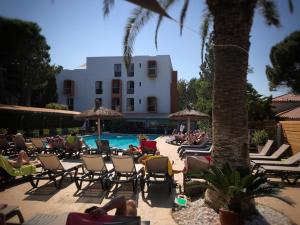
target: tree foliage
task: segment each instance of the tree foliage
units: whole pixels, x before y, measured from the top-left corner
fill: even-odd
[[[52,89],[53,93],[47,93],[56,97],[56,90],[53,86],[54,75],[60,71],[61,67],[51,66],[50,63],[50,57],[49,53],[50,47],[47,45],[45,37],[40,34],[41,30],[39,26],[35,23],[23,21],[15,19],[9,19],[0,17],[0,65],[1,95],[0,99],[1,103],[11,104],[30,105],[33,92],[49,87],[49,83],[52,83]]]
[[[266,72],[269,83],[270,90],[276,90],[277,86],[285,85],[290,88],[294,92],[300,93],[300,30],[299,30],[292,33],[281,42],[272,47],[270,54],[270,58],[272,66],[266,65]]]
[[[68,110],[68,106],[66,105],[55,103],[51,102],[53,103],[50,103],[46,104],[45,108],[53,109],[64,110]]]

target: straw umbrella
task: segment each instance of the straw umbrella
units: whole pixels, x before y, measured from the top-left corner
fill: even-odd
[[[187,120],[187,130],[189,133],[190,129],[190,122],[193,121],[197,121],[206,118],[210,117],[207,114],[200,112],[196,110],[191,109],[188,105],[185,109],[171,114],[169,116],[170,119],[177,120]]]
[[[82,112],[79,114],[74,116],[75,119],[88,119],[97,120],[98,135],[98,139],[100,139],[101,130],[100,123],[100,119],[114,119],[123,117],[123,114],[117,111],[109,109],[104,107],[100,107],[100,103],[98,99],[96,99],[95,102],[95,107],[92,109],[87,110]]]

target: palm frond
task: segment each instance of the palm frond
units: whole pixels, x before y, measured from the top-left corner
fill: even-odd
[[[128,72],[129,68],[131,61],[133,50],[133,46],[137,35],[140,30],[151,17],[153,14],[151,11],[144,9],[141,7],[134,9],[131,16],[128,19],[127,24],[125,30],[125,35],[123,41],[124,50],[123,51],[123,56],[125,64],[127,70]]]
[[[272,0],[259,0],[257,3],[260,10],[264,17],[267,24],[268,25],[273,25],[277,27],[281,26],[280,25],[279,14],[277,10],[276,5]]]
[[[103,0],[103,16],[106,17],[109,15],[110,11],[113,6],[115,1],[113,0]]]
[[[289,5],[289,9],[292,14],[294,10],[293,2],[294,1],[290,0],[288,2]]]
[[[125,0],[127,1],[137,5],[140,6],[140,7],[153,12],[158,13],[158,14],[166,17],[172,19],[162,7],[158,1],[154,0]]]
[[[155,32],[155,45],[157,50],[158,48],[157,40],[158,38],[158,32],[162,21],[164,17],[163,15],[159,15],[157,24]],[[164,10],[167,11],[170,6],[174,3],[174,0],[171,0],[167,1],[167,2],[164,7]]]
[[[204,19],[200,29],[200,33],[202,41],[201,50],[201,62],[203,63],[204,48],[206,37],[207,39],[209,29],[210,21],[210,15],[211,14],[208,13],[204,14]]]
[[[182,35],[182,31],[184,23],[184,22],[186,15],[189,3],[189,0],[185,0],[181,11],[180,18],[180,35]]]

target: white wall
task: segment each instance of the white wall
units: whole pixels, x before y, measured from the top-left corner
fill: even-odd
[[[67,99],[65,95],[63,95],[63,81],[69,79],[75,81],[74,110],[79,111],[83,111],[93,107],[95,98],[102,98],[102,105],[108,108],[111,108],[112,79],[122,79],[122,112],[127,114],[126,99],[129,98],[134,98],[134,113],[147,113],[147,96],[153,96],[157,97],[157,113],[170,113],[171,98],[170,94],[171,76],[172,68],[170,56],[166,55],[161,55],[159,56],[139,56],[133,57],[132,62],[134,65],[134,77],[128,77],[126,71],[123,61],[123,57],[87,57],[86,69],[64,70],[57,76],[57,86],[59,99],[58,102],[62,104],[66,104]],[[157,76],[155,79],[149,78],[147,72],[148,60],[157,60]],[[127,94],[127,81],[132,80],[135,82],[135,90],[134,94]],[[122,73],[121,77],[114,77],[114,65],[119,63],[122,64]],[[99,95],[95,94],[95,81],[102,81],[103,90],[103,94]],[[139,104],[139,99],[141,99],[141,104]],[[139,86],[139,82],[141,82],[141,86]]]

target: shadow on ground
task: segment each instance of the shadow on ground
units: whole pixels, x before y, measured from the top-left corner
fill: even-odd
[[[138,205],[139,193],[139,189],[138,189],[135,191],[133,191],[133,188],[131,183],[125,183],[118,185],[114,185],[107,194],[107,198],[110,199],[112,199],[118,197],[123,196],[127,199],[131,199],[135,201]]]
[[[72,184],[72,180],[68,177],[65,177],[62,182],[61,187],[60,189],[57,189],[54,184],[53,182],[48,182],[45,184],[39,187],[30,189],[30,190],[25,193],[26,195],[30,195],[23,200],[36,201],[47,201],[62,189],[66,188],[67,187],[71,184]],[[58,182],[60,181],[58,180],[57,180]]]
[[[81,190],[77,190],[73,196],[79,198],[75,201],[78,203],[90,203],[101,204],[103,200],[107,194],[107,191],[103,190],[101,186],[100,182],[98,183],[91,183],[87,185],[82,189]]]
[[[151,184],[147,189],[145,186],[145,192],[142,193],[142,197],[143,201],[147,203],[150,207],[154,207],[171,208],[173,207],[173,205],[176,193],[176,189],[173,188],[172,193],[169,193],[168,188],[169,187],[165,184]]]

